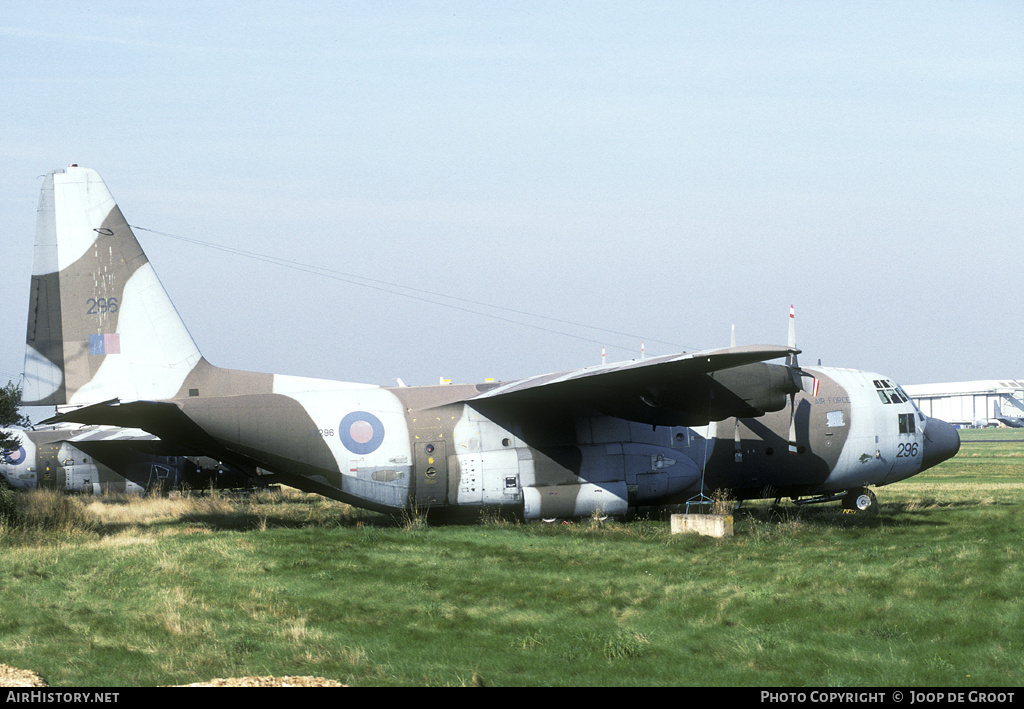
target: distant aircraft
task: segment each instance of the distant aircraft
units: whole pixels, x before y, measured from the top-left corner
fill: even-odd
[[[276,481],[373,510],[394,512],[414,507],[430,510],[431,515],[495,508],[532,520],[604,515],[625,516],[637,508],[706,500],[713,491],[725,489],[736,499],[792,497],[797,502],[841,500],[849,509],[868,510],[878,505],[870,488],[900,481],[953,456],[961,443],[953,426],[924,416],[890,378],[847,369],[799,366],[792,321],[788,346],[737,346],[607,364],[513,381],[397,388],[223,369],[210,364],[199,351],[103,181],[95,171],[74,165],[47,174],[40,197],[28,329],[23,400],[25,406],[56,405],[64,409],[47,423],[66,422],[120,428],[121,446],[158,439],[165,454],[203,456],[241,470],[265,470]]]
[[[92,426],[74,428],[64,426],[30,430],[7,430],[19,436],[21,444],[18,449],[0,458],[0,484],[19,490],[46,489],[94,494],[116,492],[132,494],[188,489],[199,490],[255,487],[258,481],[257,471],[241,471],[208,458],[161,454],[162,443],[153,436],[140,431],[129,432]]]
[[[1024,418],[1020,417],[1014,417],[1003,415],[1001,411],[1001,407],[999,403],[995,401],[994,406],[994,419],[1006,426],[1015,428],[1024,427]]]

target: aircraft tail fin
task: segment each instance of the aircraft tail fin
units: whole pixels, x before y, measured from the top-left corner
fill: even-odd
[[[93,170],[73,165],[46,174],[39,201],[27,332],[23,405],[85,405],[112,399],[162,399],[177,396],[190,372],[204,360],[100,175]]]

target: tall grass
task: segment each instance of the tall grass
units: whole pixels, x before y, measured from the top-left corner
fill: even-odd
[[[71,538],[88,534],[96,529],[98,520],[86,510],[85,506],[78,497],[51,490],[36,490],[26,494],[4,489],[0,495],[0,539],[7,543],[31,540],[39,541]]]
[[[0,544],[38,544],[71,539],[107,539],[136,534],[186,534],[204,530],[251,529],[264,530],[273,525],[332,527],[345,517],[359,518],[359,510],[319,498],[292,491],[286,494],[265,492],[242,496],[216,492],[142,496],[113,493],[99,497],[85,496],[44,489],[23,492],[0,488]]]

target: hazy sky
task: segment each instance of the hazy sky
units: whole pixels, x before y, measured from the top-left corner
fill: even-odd
[[[145,250],[206,358],[219,366],[385,384],[508,379],[599,363],[602,344],[611,360],[666,353],[728,345],[733,323],[739,344],[786,344],[788,306],[795,304],[801,361],[878,371],[904,383],[1023,377],[1021,287],[1024,220],[1024,4],[1017,2],[374,2],[5,2],[0,21],[2,120],[0,199],[4,262],[0,381],[21,376],[36,205],[42,174],[73,162],[99,170],[132,226]],[[157,232],[331,270],[290,267],[161,235]],[[377,279],[372,287],[354,284],[351,276]]]

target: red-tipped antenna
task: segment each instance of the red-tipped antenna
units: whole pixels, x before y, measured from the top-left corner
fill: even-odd
[[[795,318],[794,307],[791,303],[789,318],[788,346],[792,351],[787,357],[787,365],[795,368],[799,367],[796,353]],[[796,392],[790,392],[791,417],[789,428],[789,453],[794,454],[798,453],[795,419],[796,405],[795,401],[796,397]]]
[[[796,350],[795,317],[794,307],[792,304],[790,307],[789,321],[788,340],[787,345],[792,350]],[[787,356],[787,364],[791,366],[798,366],[797,356],[794,352]]]

